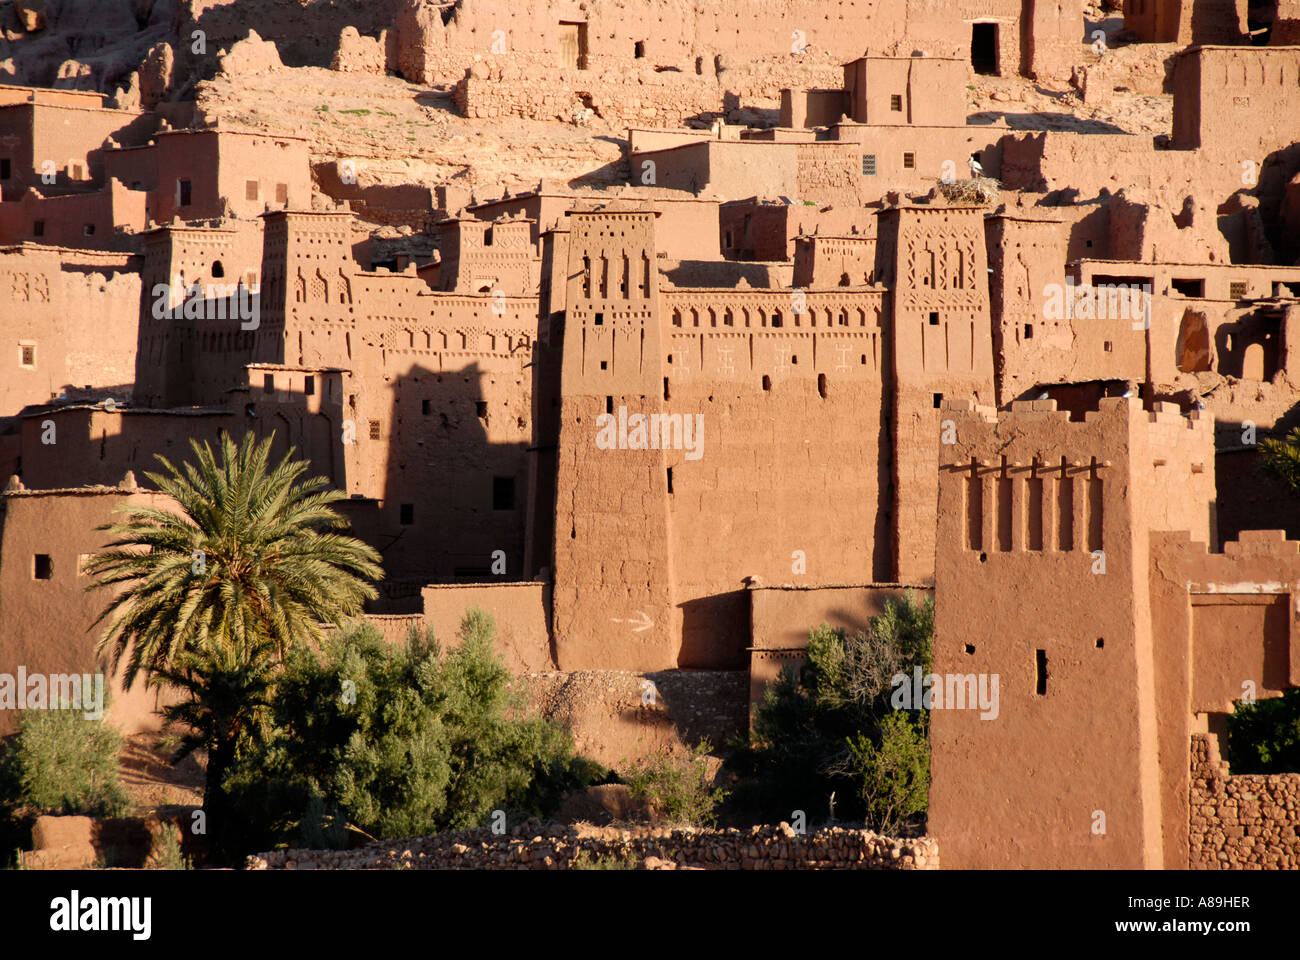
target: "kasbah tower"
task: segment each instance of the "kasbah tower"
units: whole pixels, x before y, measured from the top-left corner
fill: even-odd
[[[774,679],[805,664],[809,632],[822,623],[855,635],[901,597],[934,601],[933,671],[944,701],[929,713],[930,793],[923,829],[944,868],[1300,868],[1300,772],[1242,774],[1227,751],[1228,716],[1300,684],[1300,496],[1264,468],[1263,441],[1282,439],[1300,422],[1300,6],[1128,0],[1106,16],[1077,0],[771,2],[403,0],[317,9],[306,39],[297,0],[262,0],[256,33],[233,2],[177,14],[166,41],[123,27],[103,57],[49,64],[48,52],[86,39],[50,5],[13,4],[0,75],[0,673],[98,669],[85,567],[119,506],[172,506],[144,474],[223,434],[273,436],[337,489],[351,532],[381,554],[386,576],[362,615],[391,643],[424,626],[450,645],[468,608],[493,615],[498,649],[531,706],[569,728],[582,752],[606,765],[744,736]],[[138,690],[113,700],[108,717],[128,734],[157,735],[159,700]],[[996,681],[996,710],[971,709],[974,693]],[[210,54],[183,41],[200,28]]]

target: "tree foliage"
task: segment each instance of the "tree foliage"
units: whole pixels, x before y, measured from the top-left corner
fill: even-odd
[[[924,811],[928,797],[928,712],[920,709],[896,712],[891,704],[892,678],[901,673],[910,680],[918,665],[924,674],[930,672],[934,601],[907,594],[899,602],[887,601],[881,614],[870,619],[867,629],[853,634],[823,624],[810,633],[805,662],[797,669],[784,668],[755,712],[749,741],[735,743],[728,763],[741,779],[734,792],[735,806],[755,816],[788,818],[792,810],[801,809],[814,816],[833,810],[837,819],[862,819],[877,830],[894,829]]]
[[[281,844],[346,845],[349,836],[395,838],[484,825],[495,808],[517,816],[552,813],[565,790],[581,789],[605,772],[575,756],[568,732],[539,718],[523,715],[522,704],[511,688],[511,675],[492,648],[493,624],[489,615],[472,609],[461,623],[458,646],[444,653],[430,633],[412,632],[403,646],[389,646],[372,625],[354,623],[326,640],[319,654],[300,649],[289,657],[272,707],[272,734],[242,760],[227,783],[244,823],[261,826],[243,839],[248,850]]]
[[[1228,719],[1228,755],[1231,771],[1236,774],[1300,773],[1300,689],[1291,689],[1279,697],[1256,700],[1252,703],[1239,703]]]

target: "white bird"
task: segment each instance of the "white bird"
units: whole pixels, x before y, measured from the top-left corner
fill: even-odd
[[[972,178],[980,177],[984,172],[982,165],[972,156],[968,161],[968,163]]]

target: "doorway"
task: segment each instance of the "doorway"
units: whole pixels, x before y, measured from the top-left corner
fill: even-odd
[[[998,75],[998,23],[973,23],[972,28],[971,53],[971,62],[975,73],[985,75]]]
[[[573,69],[587,69],[587,23],[561,22],[559,26],[559,44],[561,67]]]

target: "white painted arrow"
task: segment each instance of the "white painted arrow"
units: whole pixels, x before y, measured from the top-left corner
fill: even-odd
[[[630,619],[612,618],[611,622],[637,624],[632,628],[634,632],[642,632],[653,627],[653,622],[649,615],[642,611],[638,610],[636,619]]]

